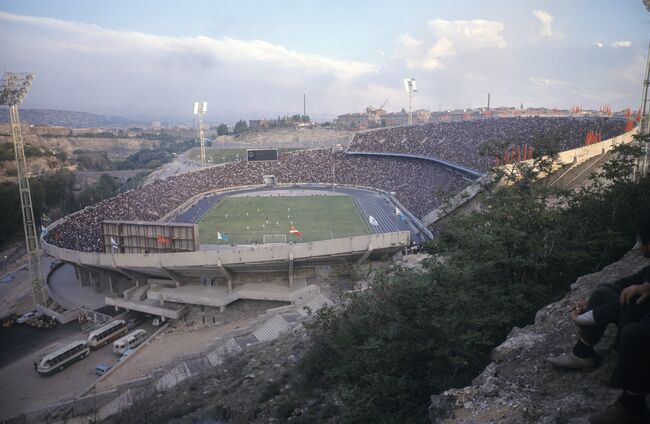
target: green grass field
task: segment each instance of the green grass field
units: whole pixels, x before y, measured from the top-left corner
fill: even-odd
[[[287,196],[285,197],[229,197],[222,200],[199,221],[200,244],[243,244],[256,242],[263,243],[263,235],[286,235],[286,242],[305,242],[370,234],[371,232],[350,196]],[[291,224],[302,233],[302,238],[289,234]],[[218,240],[217,232],[225,233],[231,240]],[[273,240],[278,243],[284,240]]]
[[[237,149],[210,147],[206,147],[206,158],[209,162],[211,157],[212,163],[217,164],[236,161],[237,160],[246,160],[247,149]],[[191,148],[188,158],[194,161],[200,161],[200,148]],[[278,149],[280,153],[292,151],[301,150],[300,148],[281,148]]]

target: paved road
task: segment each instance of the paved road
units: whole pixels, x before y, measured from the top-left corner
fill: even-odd
[[[118,356],[112,352],[112,343],[92,352],[88,357],[51,376],[43,377],[35,372],[33,364],[34,360],[45,353],[72,341],[86,338],[77,322],[73,322],[50,330],[36,329],[22,325],[16,325],[9,329],[0,329],[0,344],[3,348],[0,363],[0,419],[12,417],[26,411],[33,410],[78,396],[99,378],[95,374],[94,367],[99,364],[116,365]],[[156,329],[149,320],[138,327],[145,329],[150,336]],[[131,312],[125,318],[136,316],[137,312]]]

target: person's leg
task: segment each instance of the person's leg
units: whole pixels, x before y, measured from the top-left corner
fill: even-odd
[[[635,393],[646,393],[650,392],[650,324],[637,322],[626,325],[621,331],[620,347],[619,356],[611,381],[614,386],[619,387],[627,391]]]
[[[593,348],[601,339],[607,327],[610,323],[618,323],[619,319],[617,310],[620,293],[620,288],[614,284],[604,284],[598,286],[591,294],[587,302],[586,311],[594,311],[597,321],[592,325],[584,326],[580,326],[579,334],[579,338],[571,352],[558,356],[548,358],[548,361],[554,366],[565,369],[591,369],[597,367],[597,358]]]
[[[623,393],[617,401],[605,410],[590,417],[589,421],[593,424],[640,423],[646,423],[650,421],[650,415],[644,394],[650,392],[650,323],[630,323],[621,329],[620,348],[619,357],[611,380],[612,384],[623,389]]]
[[[581,341],[592,347],[598,343],[602,337],[608,325],[613,323],[618,325],[620,309],[619,305],[620,288],[613,284],[605,284],[597,287],[590,295],[586,309],[587,311],[592,310],[594,315],[595,325],[581,326],[579,332]]]

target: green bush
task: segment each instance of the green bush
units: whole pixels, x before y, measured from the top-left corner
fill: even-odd
[[[650,208],[650,177],[633,183],[629,176],[641,149],[623,145],[616,149],[615,159],[607,163],[589,186],[572,194],[553,190],[537,179],[538,170],[522,166],[520,175],[502,175],[512,183],[508,188],[489,191],[482,197],[480,210],[451,218],[436,240],[426,247],[436,258],[428,263],[426,273],[393,270],[379,275],[367,291],[352,295],[343,310],[322,312],[311,327],[312,345],[298,367],[295,386],[303,400],[325,389],[343,401],[341,421],[352,423],[425,423],[429,396],[449,388],[466,386],[488,364],[490,351],[502,341],[513,326],[522,326],[532,321],[537,309],[562,296],[578,276],[598,270],[621,257],[634,243],[634,226],[643,217],[648,220]],[[551,163],[539,161],[538,167],[548,167]]]

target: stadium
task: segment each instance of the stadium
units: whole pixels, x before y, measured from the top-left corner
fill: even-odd
[[[532,159],[543,154],[552,142],[561,150],[560,159],[566,165],[604,154],[612,145],[631,141],[631,132],[625,132],[626,120],[606,117],[518,117],[421,124],[357,132],[345,149],[315,149],[281,153],[276,160],[252,161],[240,160],[168,178],[126,192],[53,223],[42,241],[47,254],[74,265],[81,284],[108,288],[105,304],[160,316],[164,319],[179,319],[189,314],[198,314],[204,322],[212,320],[230,303],[240,299],[273,300],[297,303],[319,294],[318,281],[329,274],[333,265],[388,258],[433,237],[427,227],[440,210],[473,186],[495,165]],[[586,134],[598,134],[598,142],[585,144]]]

